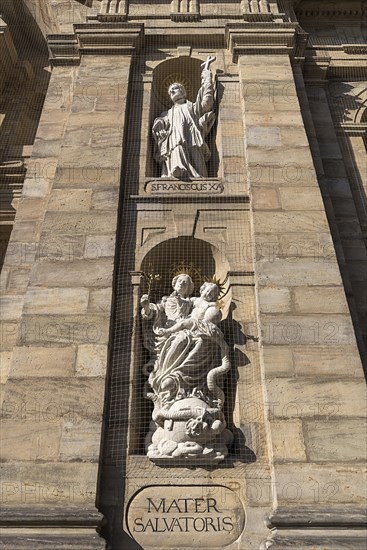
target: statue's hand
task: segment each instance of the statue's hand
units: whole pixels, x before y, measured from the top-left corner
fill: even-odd
[[[160,140],[162,140],[166,138],[167,137],[167,133],[164,120],[161,118],[157,118],[153,124],[152,129],[153,134]]]

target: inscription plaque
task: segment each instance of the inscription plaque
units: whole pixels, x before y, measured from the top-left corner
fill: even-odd
[[[179,194],[183,195],[188,194],[220,194],[224,192],[224,185],[222,181],[218,179],[194,179],[190,181],[182,181],[172,178],[161,178],[146,182],[145,187],[146,194]]]
[[[126,521],[130,535],[143,547],[156,548],[219,548],[233,543],[240,535],[244,528],[245,522],[245,512],[242,504],[235,492],[224,486],[215,485],[207,486],[183,486],[151,486],[143,489],[133,496],[128,507]]]

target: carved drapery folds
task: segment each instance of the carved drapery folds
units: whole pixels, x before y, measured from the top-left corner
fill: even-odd
[[[210,157],[210,151],[205,139],[208,135],[215,121],[214,101],[215,97],[213,80],[209,65],[216,58],[211,56],[202,64],[201,79],[201,85],[194,103],[188,100],[185,88],[181,82],[172,82],[168,89],[168,94],[173,104],[168,111],[163,112],[153,123],[152,131],[156,147],[155,159],[162,167],[161,177],[172,177],[184,180],[208,176],[206,164]]]
[[[206,282],[200,287],[200,297],[192,297],[194,285],[189,274],[181,273],[172,280],[173,291],[169,296],[165,296],[156,304],[150,302],[149,294],[143,295],[141,299],[144,347],[150,351],[150,358],[144,367],[144,373],[148,378],[146,389],[146,397],[154,402],[151,426],[146,438],[147,457],[157,463],[177,465],[178,462],[188,464],[214,464],[223,460],[228,453],[228,445],[232,442],[233,436],[226,426],[226,421],[222,410],[225,398],[222,388],[223,378],[230,369],[229,348],[218,325],[221,319],[221,313],[217,306],[220,290],[217,282]]]

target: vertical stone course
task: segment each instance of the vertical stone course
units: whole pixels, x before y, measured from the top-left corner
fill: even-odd
[[[354,497],[345,489],[344,482],[336,475],[335,464],[339,462],[346,468],[362,459],[362,451],[357,440],[364,412],[365,392],[360,382],[362,373],[352,324],[349,315],[339,270],[329,233],[329,228],[303,123],[291,64],[287,56],[243,57],[239,58],[246,137],[246,156],[252,201],[255,246],[259,254],[256,269],[259,298],[259,316],[262,332],[265,383],[267,394],[275,478],[279,503],[289,504],[290,495],[285,486],[291,483],[301,492],[297,496],[297,504],[311,502],[312,487],[304,476],[306,471],[317,471],[319,462],[330,463],[328,482],[338,485],[332,502],[346,502]],[[317,496],[317,504],[329,506],[328,496],[321,490]],[[316,105],[320,110],[319,126],[324,125],[322,105]],[[327,150],[333,163],[337,147]],[[326,483],[321,471],[317,473],[318,484]],[[358,465],[353,470],[357,479]]]

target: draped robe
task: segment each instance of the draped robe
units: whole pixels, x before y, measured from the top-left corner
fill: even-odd
[[[153,135],[155,139],[157,150],[155,157],[158,162],[162,164],[162,177],[169,177],[186,178],[207,177],[207,170],[206,163],[210,156],[210,152],[205,140],[215,120],[215,115],[213,111],[214,95],[212,78],[210,70],[202,69],[202,84],[194,103],[187,101],[182,104],[175,103],[168,111],[163,113],[155,121],[160,120],[166,132],[165,137],[161,138],[158,133],[153,130]]]

